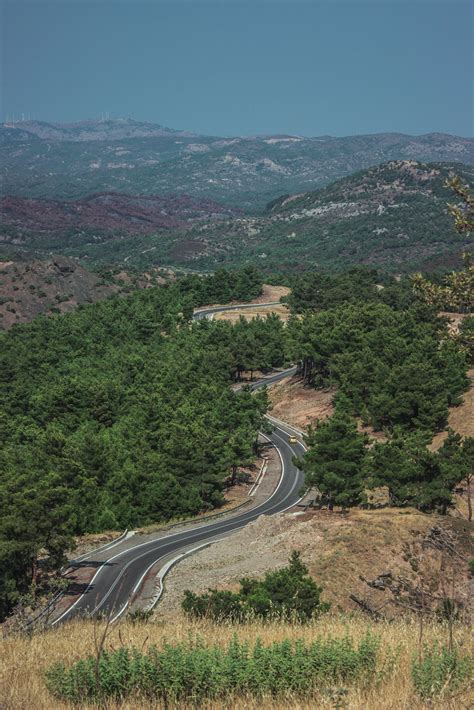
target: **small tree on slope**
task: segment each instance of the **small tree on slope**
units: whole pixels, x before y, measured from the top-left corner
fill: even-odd
[[[355,421],[347,414],[336,411],[333,417],[327,421],[318,423],[317,428],[310,428],[306,438],[308,450],[304,457],[298,464],[305,474],[305,482],[308,487],[317,487],[322,494],[328,497],[330,505],[339,505],[343,508],[356,505],[361,501],[364,486],[361,474],[361,470],[368,440],[367,435],[358,432]]]

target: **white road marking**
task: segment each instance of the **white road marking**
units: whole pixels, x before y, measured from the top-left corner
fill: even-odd
[[[102,570],[107,565],[119,557],[133,550],[162,541],[168,541],[183,533],[176,533],[168,536],[136,545],[132,548],[122,551],[104,561],[95,573],[88,585],[86,589],[76,601],[57,619],[51,624],[54,626],[71,612],[79,602],[91,589],[94,581]],[[101,601],[91,612],[93,614],[101,608],[122,578],[127,569],[131,564],[149,553],[145,552],[144,554],[134,558],[128,562],[119,575],[114,581]],[[277,493],[284,479],[285,469],[284,461],[278,446],[274,445],[281,462],[281,472],[279,481],[275,490],[267,500],[251,512],[255,513],[261,508],[267,506],[269,502]],[[194,536],[194,531],[207,527],[205,524],[202,528],[195,528],[193,532],[180,540],[180,542],[184,542]],[[296,480],[289,493],[286,497],[288,498],[293,492],[296,485]],[[282,441],[287,446],[289,445],[276,433],[274,435]],[[270,438],[262,433],[263,438],[272,443]],[[120,611],[120,616],[128,605],[128,600],[127,603]],[[299,503],[300,499],[284,510],[288,509]],[[219,531],[216,531],[216,535],[219,535]],[[158,558],[154,564],[161,558]],[[243,523],[242,527],[247,524]],[[271,512],[267,510],[267,514]],[[228,522],[232,522],[231,518]]]

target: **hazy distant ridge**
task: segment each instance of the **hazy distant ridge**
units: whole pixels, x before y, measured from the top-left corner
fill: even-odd
[[[27,197],[80,198],[95,192],[116,191],[132,194],[183,194],[211,199],[245,208],[263,207],[266,203],[282,194],[305,192],[325,186],[336,179],[390,160],[411,159],[427,162],[460,162],[474,165],[474,139],[435,133],[416,136],[394,133],[340,137],[263,136],[233,137],[227,138],[197,135],[131,119],[106,121],[86,121],[70,124],[52,124],[40,122],[26,122],[0,125],[0,153],[3,193]]]

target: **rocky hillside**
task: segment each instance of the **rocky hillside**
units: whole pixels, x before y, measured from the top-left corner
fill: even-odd
[[[125,294],[136,288],[142,288],[163,283],[172,274],[155,271],[144,274],[139,278],[134,278],[125,272],[119,272],[105,280],[98,275],[85,269],[73,259],[62,256],[55,256],[45,261],[34,260],[24,261],[0,261],[0,329],[7,329],[16,324],[29,321],[39,315],[50,315],[67,312],[74,309],[77,305],[94,302],[115,294]]]
[[[181,193],[213,199],[248,209],[260,208],[278,195],[311,190],[324,186],[336,179],[385,161],[405,159],[474,163],[474,140],[443,134],[415,136],[396,134],[338,137],[325,136],[312,138],[284,135],[223,138],[197,135],[152,124],[125,120],[54,124],[27,122],[0,125],[0,163],[4,194],[30,197],[79,198],[95,192],[116,191],[133,194],[154,194]]]
[[[161,229],[186,228],[197,222],[219,220],[239,215],[239,210],[228,208],[209,200],[193,198],[186,195],[176,196],[136,196],[117,193],[99,193],[80,200],[67,201],[6,196],[0,198],[0,242],[30,247],[61,249],[65,246],[81,244],[85,242],[117,238],[125,234],[151,234]]]
[[[340,180],[321,190],[283,197],[271,202],[263,216],[237,218],[216,224],[200,224],[185,232],[175,231],[168,234],[152,235],[144,239],[120,241],[121,258],[138,268],[146,268],[149,263],[169,264],[207,270],[223,264],[255,263],[266,269],[300,270],[306,268],[338,268],[355,264],[364,264],[394,271],[450,268],[459,264],[462,251],[472,245],[472,237],[456,233],[445,205],[454,198],[444,181],[454,172],[472,184],[474,173],[473,167],[450,164],[425,164],[413,161],[391,161]],[[92,260],[103,261],[111,257],[111,250],[102,245],[89,245],[83,255]]]

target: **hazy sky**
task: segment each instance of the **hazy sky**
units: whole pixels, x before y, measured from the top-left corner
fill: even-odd
[[[371,2],[327,0],[188,0],[65,0],[47,1],[1,0],[1,117],[29,114],[39,119],[68,121],[98,117],[108,111],[112,117],[129,117],[214,135],[270,133],[290,133],[316,136],[395,131],[415,134],[436,131],[472,136],[473,65],[472,60],[473,2],[458,0],[375,0]]]

